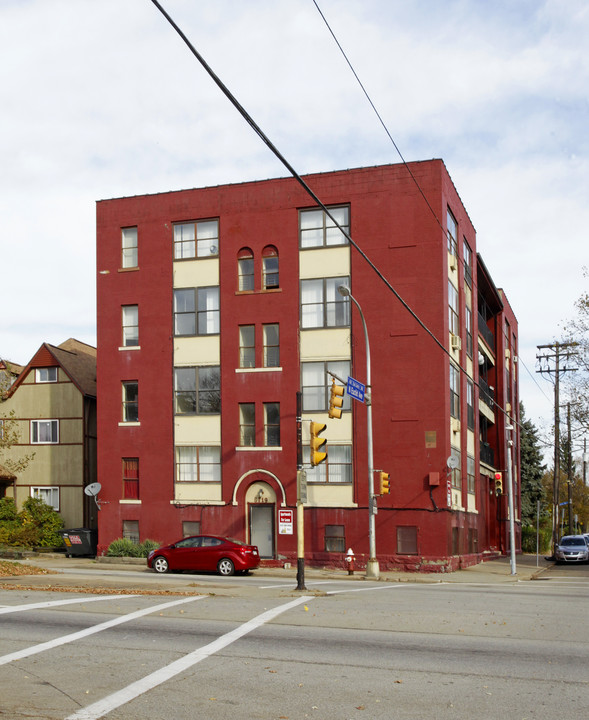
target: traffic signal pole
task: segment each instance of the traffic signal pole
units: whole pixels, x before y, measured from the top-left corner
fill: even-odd
[[[376,497],[374,491],[373,433],[372,422],[372,409],[371,396],[372,392],[371,379],[371,364],[369,340],[366,322],[361,307],[348,288],[342,285],[337,288],[342,297],[349,297],[359,311],[364,331],[366,350],[366,387],[367,391],[365,401],[367,408],[367,440],[368,462],[368,493],[369,505],[368,509],[369,519],[369,558],[366,569],[366,578],[379,578],[379,564],[376,558],[375,526],[376,504]]]

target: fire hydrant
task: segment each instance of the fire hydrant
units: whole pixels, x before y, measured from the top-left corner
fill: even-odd
[[[346,556],[346,560],[348,567],[348,574],[353,575],[356,568],[355,565],[355,556],[353,550],[349,548]]]

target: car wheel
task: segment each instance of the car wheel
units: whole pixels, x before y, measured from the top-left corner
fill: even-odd
[[[218,562],[217,569],[220,575],[227,576],[233,575],[235,571],[233,562],[227,558],[223,558]]]
[[[158,556],[153,560],[152,565],[153,569],[158,573],[165,573],[169,571],[169,564],[167,560],[162,556]]]

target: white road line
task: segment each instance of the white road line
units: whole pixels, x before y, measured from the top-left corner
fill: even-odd
[[[139,597],[136,595],[125,595],[105,595],[88,597],[87,595],[82,598],[66,599],[14,606],[5,606],[0,608],[0,614],[4,614],[23,611],[41,609],[65,605],[90,602],[104,600],[108,600],[124,598]]]
[[[375,586],[358,588],[339,590],[326,591],[326,595],[342,594],[346,593],[385,590],[406,588],[412,585],[409,583],[405,583],[401,584],[388,584],[379,586]]]
[[[265,612],[261,614],[212,642],[204,646],[116,692],[68,716],[65,720],[96,720],[166,681],[219,651],[288,610],[313,599],[313,596],[302,596],[294,600]]]
[[[130,613],[80,631],[43,643],[0,657],[0,665],[2,665],[54,648],[97,633],[101,631],[133,620],[140,617],[171,607],[193,601],[204,599],[205,596],[192,596],[154,606]]]

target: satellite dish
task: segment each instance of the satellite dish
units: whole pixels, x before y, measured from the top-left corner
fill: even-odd
[[[101,485],[99,482],[95,482],[90,484],[84,488],[84,493],[89,496],[95,496],[99,493],[101,489]]]
[[[452,455],[448,457],[447,462],[447,467],[451,469],[455,469],[459,466],[460,462],[458,458],[456,456]]]

